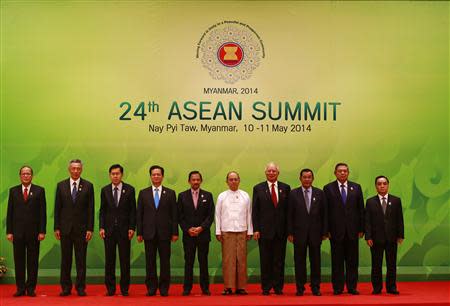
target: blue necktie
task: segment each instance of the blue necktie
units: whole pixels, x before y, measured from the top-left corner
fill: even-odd
[[[156,188],[154,189],[155,193],[154,198],[155,208],[157,209],[159,205],[160,198],[159,197],[158,189]]]
[[[344,205],[346,204],[347,196],[345,188],[345,185],[343,184],[341,184],[341,192],[342,200]]]
[[[76,182],[74,182],[73,185],[72,193],[71,194],[73,202],[75,202],[77,193],[77,189]]]

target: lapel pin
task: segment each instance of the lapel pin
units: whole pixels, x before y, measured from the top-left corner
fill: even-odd
[[[29,195],[31,197],[33,194],[31,191]]]
[[[353,190],[353,187],[350,187],[350,190]]]
[[[201,194],[201,198],[203,198],[203,194]]]
[[[123,195],[125,193],[125,189],[123,189],[122,191]]]
[[[314,196],[313,199],[314,202],[316,200]]]
[[[166,193],[164,189],[163,192],[164,195]]]
[[[282,191],[283,190],[279,189],[279,193],[282,193]]]
[[[388,202],[388,205],[391,206],[391,202]]]

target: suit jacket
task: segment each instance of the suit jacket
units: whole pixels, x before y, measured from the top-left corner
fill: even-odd
[[[162,190],[158,209],[156,209],[154,202],[152,186],[151,186],[140,191],[138,198],[137,211],[137,235],[142,236],[146,240],[154,239],[157,234],[159,240],[170,240],[172,235],[178,235],[177,204],[174,190],[162,186]]]
[[[57,184],[55,200],[54,223],[54,230],[60,230],[62,234],[68,234],[73,230],[80,232],[81,234],[87,231],[93,231],[94,227],[94,186],[88,181],[80,178],[80,181],[75,202],[72,201],[70,179],[63,180]]]
[[[303,244],[307,242],[314,244],[320,244],[322,240],[322,236],[325,236],[328,232],[327,209],[326,197],[323,191],[312,186],[311,204],[310,211],[308,214],[303,194],[302,187],[291,190],[289,197],[287,225],[288,227],[288,235],[294,235],[294,242]]]
[[[22,190],[22,185],[20,185],[13,187],[9,190],[9,194],[7,214],[7,218],[6,223],[7,223],[6,232],[8,234],[13,234],[15,238],[36,237],[40,233],[46,233],[46,201],[44,188],[33,184],[32,183],[28,193],[28,198],[26,202],[24,200]]]
[[[197,238],[201,241],[211,241],[210,232],[210,228],[214,218],[214,212],[215,212],[213,196],[210,192],[200,189],[199,194],[197,208],[195,208],[192,197],[191,188],[178,194],[178,211],[179,223],[183,233],[183,239],[189,239],[188,228],[201,226],[203,230]]]
[[[365,239],[380,243],[389,242],[396,242],[398,238],[404,238],[404,228],[402,208],[401,199],[395,196],[388,194],[386,214],[383,213],[381,203],[378,195],[368,199],[366,203],[365,224]]]
[[[261,238],[273,239],[276,236],[284,238],[286,237],[286,219],[288,208],[288,198],[291,190],[290,186],[284,183],[280,182],[277,183],[278,187],[278,203],[276,209],[272,201],[271,192],[269,188],[267,181],[262,182],[253,187],[252,208],[252,214],[253,230],[261,233]]]
[[[119,202],[117,208],[114,202],[112,187],[112,183],[103,187],[101,191],[101,205],[99,213],[99,227],[105,229],[105,236],[110,236],[113,230],[115,224],[117,225],[121,236],[124,237],[128,237],[128,230],[135,230],[136,224],[136,205],[135,190],[133,186],[122,182],[122,189]]]
[[[331,235],[331,239],[339,241],[343,240],[346,232],[350,239],[358,239],[358,232],[364,232],[364,201],[361,186],[358,184],[347,180],[347,200],[345,206],[342,200],[340,189],[338,180],[324,186],[324,192],[327,197],[329,229]]]

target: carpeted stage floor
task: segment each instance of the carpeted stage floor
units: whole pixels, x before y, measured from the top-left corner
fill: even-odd
[[[370,283],[360,283],[357,289],[361,292],[359,296],[352,296],[345,294],[338,296],[333,296],[330,283],[323,284],[321,290],[323,295],[319,297],[312,296],[308,287],[304,296],[299,297],[295,296],[295,286],[291,284],[286,285],[283,296],[270,295],[265,297],[261,295],[259,284],[251,284],[247,286],[248,296],[220,296],[223,286],[219,284],[211,285],[212,296],[201,296],[199,287],[195,286],[190,297],[181,296],[182,286],[177,284],[170,287],[169,297],[160,297],[159,295],[152,297],[145,296],[145,285],[132,285],[130,289],[130,296],[124,297],[118,295],[111,297],[105,297],[105,289],[103,285],[87,285],[87,297],[78,297],[73,290],[71,297],[59,297],[60,286],[52,285],[41,285],[36,288],[37,297],[32,298],[28,297],[15,298],[11,296],[15,291],[15,285],[0,285],[0,306],[8,306],[12,305],[23,306],[29,305],[38,306],[77,306],[94,305],[98,306],[133,305],[147,305],[156,306],[161,305],[200,306],[227,306],[284,305],[342,305],[346,304],[361,305],[431,305],[435,306],[450,305],[449,295],[450,281],[428,282],[403,282],[398,284],[399,296],[389,295],[385,293],[375,296],[371,295],[372,289]]]

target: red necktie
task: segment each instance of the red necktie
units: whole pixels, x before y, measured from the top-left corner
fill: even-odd
[[[272,183],[271,188],[271,193],[272,201],[275,207],[277,207],[278,202],[277,197],[275,190],[275,185],[276,184]]]
[[[25,203],[27,201],[28,197],[28,188],[24,188],[24,191],[23,196]]]

